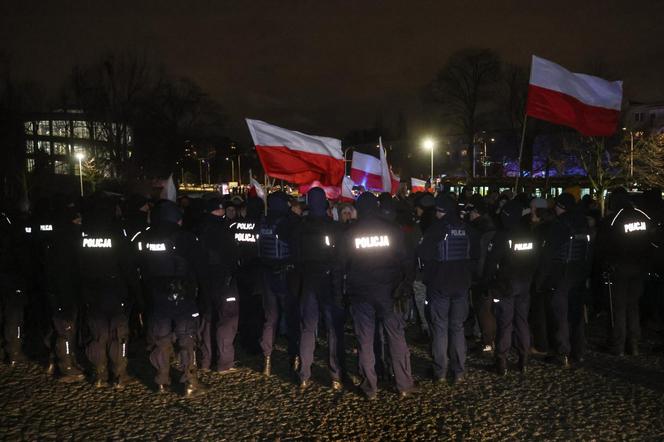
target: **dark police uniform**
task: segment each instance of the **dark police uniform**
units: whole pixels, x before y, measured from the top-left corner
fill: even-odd
[[[239,340],[244,349],[252,353],[260,352],[259,340],[263,324],[261,269],[258,253],[259,230],[264,207],[263,201],[256,197],[248,197],[247,202],[247,216],[234,222],[230,225],[230,230],[237,245],[239,256],[239,267],[237,273],[237,281],[239,296]]]
[[[440,219],[435,220],[426,232],[418,251],[419,256],[424,266],[424,282],[427,287],[427,308],[432,338],[433,375],[435,379],[441,381],[446,378],[449,363],[454,382],[461,380],[465,369],[466,347],[464,331],[464,322],[468,315],[468,296],[472,275],[472,265],[470,253],[471,243],[470,231],[457,215],[455,201],[447,195],[438,195],[436,199],[436,209],[446,215]]]
[[[590,234],[587,221],[583,214],[576,209],[576,204],[572,195],[563,192],[556,200],[557,207],[565,209],[552,223],[543,244],[540,274],[538,284],[539,289],[550,293],[550,305],[552,314],[554,333],[553,339],[559,362],[565,367],[569,366],[569,356],[578,361],[582,360],[585,349],[584,301],[583,297],[586,279],[590,272],[591,255]]]
[[[518,353],[520,371],[525,371],[530,345],[530,335],[528,321],[530,293],[533,277],[538,265],[539,245],[534,234],[520,222],[523,207],[518,201],[510,201],[501,210],[502,228],[495,234],[489,246],[484,275],[485,284],[493,301],[497,323],[497,330],[495,354],[497,371],[501,376],[507,373],[507,356],[512,347],[512,336],[516,338],[515,347]]]
[[[161,391],[165,391],[170,382],[170,358],[173,351],[173,334],[178,343],[180,367],[183,373],[179,381],[185,384],[185,395],[194,396],[206,389],[196,381],[195,344],[198,325],[199,309],[197,303],[198,291],[206,286],[206,268],[205,257],[195,236],[188,232],[182,230],[178,224],[182,221],[182,213],[174,202],[163,200],[155,207],[152,215],[153,225],[137,239],[136,245],[139,251],[139,261],[143,283],[148,296],[151,310],[149,321],[150,333],[154,346],[150,356],[150,361],[157,371],[155,381]]]
[[[603,260],[603,268],[610,273],[613,326],[610,332],[610,352],[621,356],[627,348],[628,353],[637,354],[640,335],[639,300],[643,293],[645,280],[651,267],[652,246],[654,227],[649,216],[644,212],[636,208],[627,200],[627,196],[617,192],[612,197],[611,205],[617,210],[608,219],[598,234],[598,243],[602,249],[598,253]]]
[[[25,334],[24,319],[24,311],[28,301],[28,290],[30,274],[30,247],[29,238],[32,234],[32,228],[29,224],[19,223],[15,220],[13,221],[4,213],[0,213],[0,320],[2,324],[2,341],[0,347],[0,360],[6,356],[11,364],[24,360],[23,343]]]
[[[296,227],[294,244],[295,248],[296,265],[302,278],[300,305],[301,321],[300,353],[301,363],[299,375],[302,387],[306,387],[311,374],[315,345],[315,335],[318,327],[319,311],[323,318],[328,337],[328,361],[333,388],[340,389],[344,365],[344,309],[342,295],[342,276],[337,251],[337,243],[340,233],[339,226],[326,216],[327,202],[324,191],[318,187],[308,191],[307,200],[310,214]]]
[[[108,380],[108,363],[110,359],[113,377],[118,387],[122,387],[129,379],[127,372],[129,328],[129,314],[135,295],[139,290],[138,273],[129,244],[129,240],[112,226],[115,204],[107,198],[91,202],[93,207],[83,212],[83,232],[79,240],[78,257],[81,292],[81,298],[87,307],[87,322],[91,337],[86,349],[86,354],[95,369],[95,380],[98,387],[104,386]]]
[[[268,195],[268,214],[266,218],[261,224],[259,232],[259,255],[261,259],[263,278],[263,306],[265,317],[260,344],[265,359],[264,374],[271,375],[271,356],[274,342],[278,329],[280,315],[285,315],[286,328],[288,343],[288,353],[292,361],[297,361],[299,349],[299,306],[298,293],[294,293],[289,286],[289,277],[293,270],[291,249],[293,226],[297,221],[291,215],[286,194],[279,191]]]
[[[237,288],[236,276],[239,257],[237,244],[226,220],[220,216],[216,216],[211,212],[222,208],[220,200],[214,199],[208,202],[208,213],[201,220],[197,228],[198,237],[207,257],[209,287],[203,294],[205,301],[199,303],[201,318],[210,324],[212,309],[216,315],[211,323],[215,333],[217,352],[217,362],[216,371],[225,372],[233,367],[235,360],[234,342],[238,327],[239,309],[240,298]],[[203,348],[203,357],[201,361],[201,367],[206,369],[210,367],[212,352],[208,328],[207,335],[201,343]]]
[[[388,344],[397,390],[403,394],[407,394],[415,388],[411,375],[410,354],[405,339],[403,315],[396,312],[393,296],[398,285],[406,281],[412,283],[412,263],[408,256],[404,242],[403,234],[397,226],[380,217],[376,197],[365,191],[356,202],[360,219],[349,227],[341,244],[342,262],[346,275],[347,290],[351,304],[352,315],[359,347],[359,361],[360,373],[363,379],[360,387],[370,400],[377,395],[377,378],[375,368],[374,341],[377,320],[382,321]]]

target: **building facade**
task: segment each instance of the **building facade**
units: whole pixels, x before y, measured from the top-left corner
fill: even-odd
[[[24,118],[26,171],[33,172],[37,166],[57,175],[80,175],[78,156],[87,162],[94,159],[96,167],[104,171],[104,166],[130,157],[133,144],[133,131],[128,125],[91,118],[81,110],[58,110],[53,112],[29,114]]]

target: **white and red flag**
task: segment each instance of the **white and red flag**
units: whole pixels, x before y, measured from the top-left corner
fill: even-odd
[[[344,175],[344,161],[340,140],[332,138],[309,135],[285,129],[257,120],[246,119],[247,124],[257,151],[260,160],[267,175],[297,184],[308,184],[318,180],[323,186],[340,186]]]
[[[426,192],[426,181],[419,179],[415,178],[411,178],[411,191],[412,193],[421,192]]]
[[[622,81],[611,82],[595,76],[571,72],[559,65],[533,55],[526,110],[526,114],[532,117],[573,128],[587,136],[610,136],[617,130],[622,102]]]
[[[395,194],[398,190],[400,178],[393,173],[387,162],[384,150],[382,146],[382,142],[379,142],[380,154],[380,159],[370,155],[355,151],[353,155],[351,166],[351,178],[354,183],[362,186],[366,189],[375,191],[388,192]]]
[[[318,187],[324,190],[327,199],[334,201],[340,200],[338,201],[352,202],[355,198],[352,191],[354,183],[349,177],[344,176],[341,186],[324,186],[319,181],[315,181],[307,185],[303,185],[299,186],[299,190],[300,194],[306,194],[311,188]]]

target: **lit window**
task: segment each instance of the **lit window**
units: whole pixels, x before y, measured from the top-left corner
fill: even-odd
[[[26,122],[24,123],[25,133],[28,135],[33,135],[34,131],[34,123],[30,121],[31,122]]]
[[[68,137],[69,135],[69,122],[67,121],[53,121],[53,135],[55,136],[64,137]]]
[[[37,147],[39,151],[50,154],[50,147],[51,142],[49,141],[38,141]]]
[[[94,123],[94,138],[99,141],[108,141],[109,137],[108,136],[108,130],[104,123]]]
[[[26,153],[30,154],[34,154],[34,141],[30,140],[29,140],[27,141],[26,142]]]
[[[48,136],[51,134],[50,129],[50,121],[39,121],[38,124],[38,135],[41,135]]]
[[[57,142],[53,144],[53,154],[56,155],[67,155],[68,151],[68,148],[67,144],[61,143],[57,143]]]
[[[74,138],[78,138],[89,139],[90,137],[90,132],[87,123],[84,121],[74,121],[73,124],[73,134]]]
[[[34,168],[35,161],[31,158],[28,158],[26,161],[26,167],[28,172],[31,172]]]
[[[56,160],[54,162],[54,170],[55,174],[68,174],[69,172],[69,167],[68,162],[64,161]]]

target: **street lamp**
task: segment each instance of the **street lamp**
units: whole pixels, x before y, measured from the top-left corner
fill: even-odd
[[[423,140],[422,145],[424,148],[430,150],[431,154],[430,172],[431,180],[431,185],[432,189],[434,187],[433,178],[434,177],[433,172],[434,174],[433,165],[434,167],[433,159],[433,155],[435,143],[433,139],[429,138],[427,138]]]
[[[80,187],[80,194],[82,198],[83,196],[84,191],[83,188],[83,180],[82,161],[85,156],[82,152],[79,152],[75,154],[76,159],[77,158],[79,166]]]
[[[634,132],[631,130],[629,130],[630,137],[630,162],[629,173],[630,181],[633,181],[633,176],[634,160],[633,156],[634,152]],[[623,127],[623,131],[627,131],[628,129],[625,127]]]

